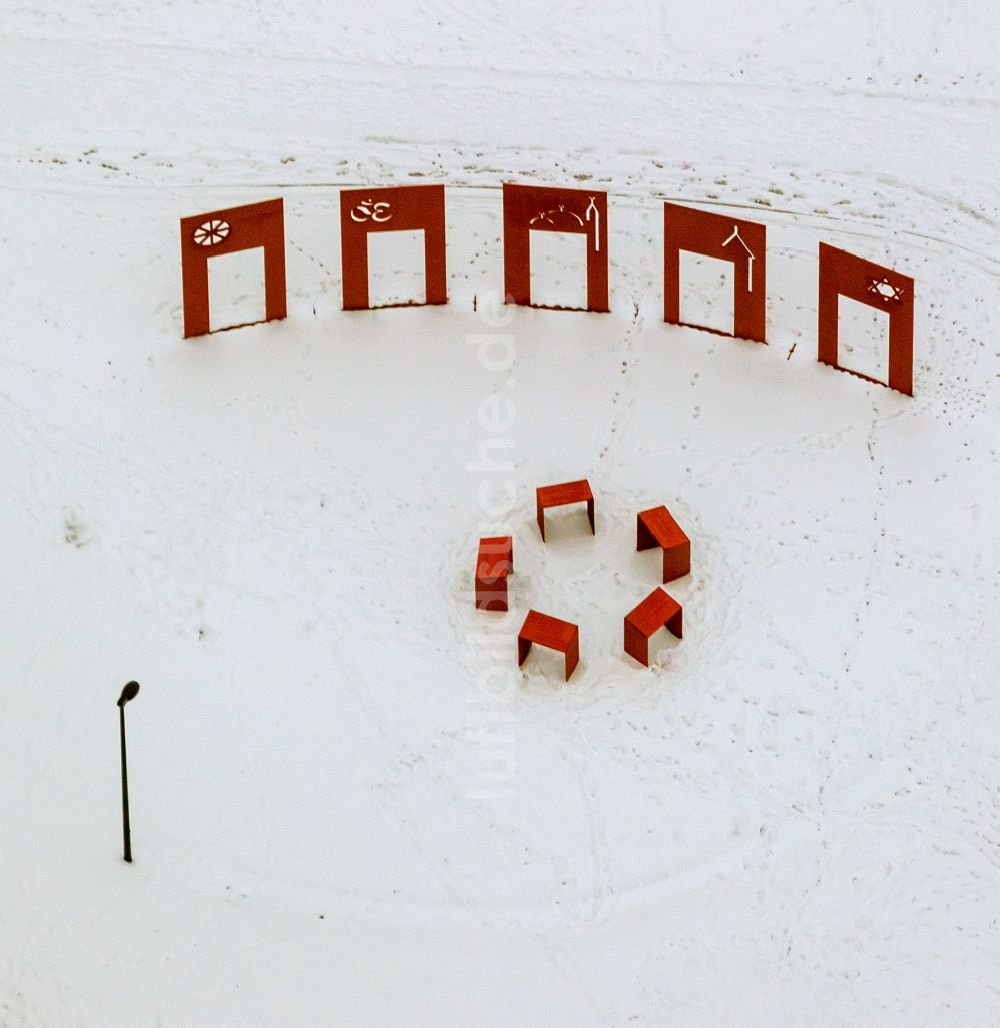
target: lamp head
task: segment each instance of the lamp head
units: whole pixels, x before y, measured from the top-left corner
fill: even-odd
[[[138,694],[140,687],[138,682],[134,681],[130,681],[125,685],[117,702],[117,706],[121,708]]]

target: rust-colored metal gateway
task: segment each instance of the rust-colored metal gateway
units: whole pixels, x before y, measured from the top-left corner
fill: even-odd
[[[658,588],[651,593],[624,618],[624,650],[641,664],[648,666],[648,640],[656,631],[665,626],[679,640],[682,636],[682,609],[679,603],[662,589]]]
[[[884,385],[907,395],[913,396],[913,355],[914,279],[863,259],[851,253],[821,242],[819,248],[818,360],[869,381]],[[844,296],[889,314],[888,383],[883,382],[839,364],[839,296]]]
[[[607,192],[503,183],[504,278],[506,302],[531,306],[530,231],[552,231],[584,234],[587,238],[587,296],[586,311],[608,312]]]
[[[270,200],[187,217],[180,219],[182,283],[185,338],[211,333],[208,262],[211,257],[260,247],[264,249],[265,321],[285,318],[287,313],[286,296],[283,199]]]
[[[586,479],[566,483],[536,488],[536,518],[543,542],[545,538],[545,527],[544,512],[548,508],[579,502],[586,502],[587,512],[592,534],[596,534],[595,523],[595,505],[592,490]]]
[[[530,609],[518,636],[518,664],[523,665],[534,642],[565,654],[565,680],[568,681],[579,661],[579,629],[577,625]]]
[[[766,342],[766,226],[760,224],[670,203],[664,203],[664,321],[683,325],[680,314],[680,251],[687,251],[730,262],[734,265],[734,337]],[[700,325],[687,325],[719,334],[728,335]]]
[[[513,549],[511,535],[501,537],[485,537],[480,539],[475,572],[475,609],[499,611],[508,611],[508,576],[513,573]]]
[[[690,540],[670,514],[666,507],[661,506],[637,513],[637,533],[636,550],[640,551],[656,547],[662,547],[662,582],[666,583],[690,573]]]
[[[416,185],[410,186],[341,190],[340,199],[342,285],[343,309],[348,310],[370,309],[369,292],[368,236],[371,232],[424,230],[425,305],[447,304],[445,194],[444,185]],[[405,303],[398,306],[420,306],[420,303]]]

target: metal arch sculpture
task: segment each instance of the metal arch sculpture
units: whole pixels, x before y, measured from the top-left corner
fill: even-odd
[[[818,355],[819,361],[868,381],[888,387],[909,396],[913,396],[913,358],[914,280],[895,271],[870,262],[849,252],[821,242],[819,246]],[[889,314],[888,382],[884,382],[839,364],[839,296],[844,296]]]
[[[424,230],[425,304],[406,303],[389,306],[439,305],[447,303],[445,189],[443,185],[413,185],[407,186],[341,190],[340,196],[342,299],[344,311],[370,309],[369,290],[368,234],[372,232]]]
[[[680,251],[684,250],[732,263],[734,267],[734,337],[766,343],[766,226],[760,224],[670,203],[664,203],[664,322],[696,328],[722,335],[730,335],[708,327],[682,322],[680,315]]]
[[[279,198],[182,218],[180,222],[184,337],[200,336],[211,333],[208,262],[211,257],[261,247],[264,251],[265,321],[284,319],[287,313],[284,232],[283,200]]]
[[[504,287],[507,302],[531,307],[530,234],[532,230],[567,232],[582,234],[587,238],[586,276],[587,280],[587,311],[608,312],[607,192],[599,191],[503,183]]]

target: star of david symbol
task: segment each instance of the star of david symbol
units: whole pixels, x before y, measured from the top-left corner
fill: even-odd
[[[903,288],[892,283],[884,276],[880,279],[872,279],[868,288],[868,292],[875,294],[885,303],[894,302],[900,302],[903,294]]]

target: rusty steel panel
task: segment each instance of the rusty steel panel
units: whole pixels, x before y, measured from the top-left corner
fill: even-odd
[[[186,217],[180,220],[184,337],[192,337],[211,333],[208,270],[209,257],[260,247],[264,250],[265,296],[265,321],[281,319],[287,315],[286,297],[283,199],[270,200]]]
[[[866,260],[851,253],[821,242],[819,248],[818,360],[868,381],[883,385],[909,396],[913,396],[913,357],[914,279]],[[887,311],[889,319],[888,383],[839,365],[839,299],[841,295],[876,309]]]
[[[532,305],[530,289],[530,234],[532,230],[556,231],[583,234],[587,237],[587,257],[586,266],[587,298],[586,311],[608,312],[607,193],[600,191],[503,183],[504,285],[506,302],[522,305]]]
[[[664,321],[729,336],[705,326],[686,324],[680,318],[680,251],[687,251],[730,262],[734,265],[734,337],[766,343],[766,226],[760,224],[670,203],[664,203]]]
[[[368,236],[370,232],[424,230],[425,305],[447,304],[445,193],[444,185],[413,185],[342,190],[340,194],[342,301],[344,310],[370,309],[369,294]],[[406,303],[399,306],[422,306],[418,303]]]

